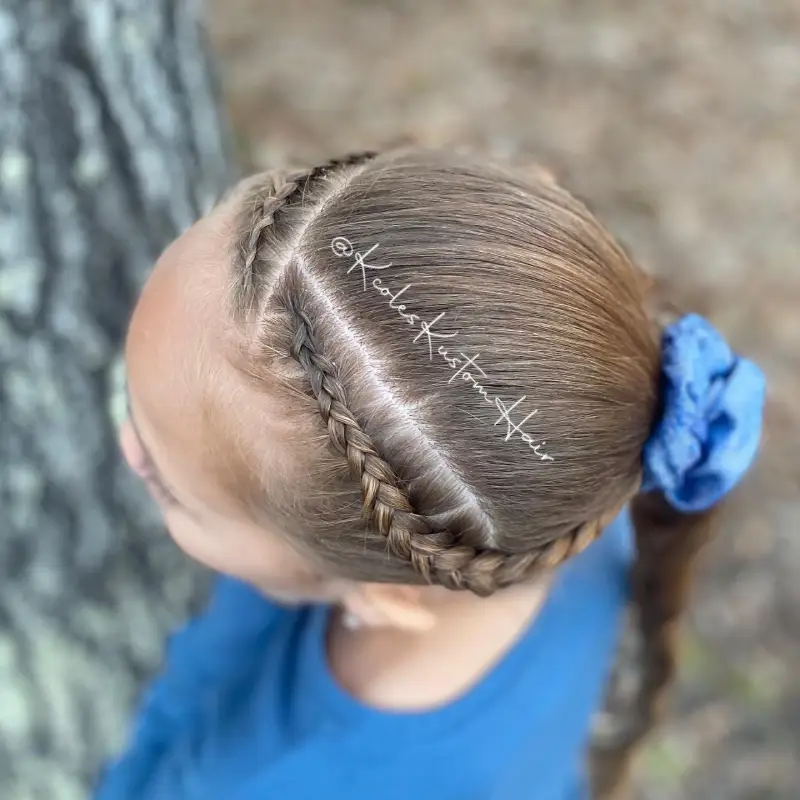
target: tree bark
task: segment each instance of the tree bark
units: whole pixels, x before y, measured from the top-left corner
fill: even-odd
[[[124,414],[120,352],[130,310],[152,263],[166,244],[208,208],[232,178],[230,139],[220,117],[198,0],[0,0],[0,504],[0,795],[7,800],[83,798],[100,762],[120,744],[140,681],[159,663],[164,634],[203,592],[203,580],[164,535],[156,511],[119,456],[114,421]]]

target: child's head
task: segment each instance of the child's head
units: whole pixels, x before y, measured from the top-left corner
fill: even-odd
[[[179,503],[163,505],[170,531],[187,552],[219,570],[241,574],[267,588],[289,589],[295,559],[314,575],[378,583],[431,583],[483,593],[527,579],[589,543],[639,486],[642,450],[656,410],[659,349],[657,329],[647,316],[647,280],[586,209],[545,178],[511,173],[475,160],[441,153],[400,151],[331,165],[308,174],[251,178],[165,252],[143,294],[131,324],[127,355],[133,418]]]
[[[142,455],[143,442],[174,497],[155,489],[173,537],[191,556],[220,571],[241,577],[282,598],[337,600],[368,595],[385,608],[402,595],[462,589],[481,595],[527,581],[585,547],[639,490],[654,423],[666,418],[665,449],[653,448],[651,461],[665,477],[656,493],[638,494],[633,505],[638,553],[632,584],[645,641],[645,682],[631,741],[650,725],[655,697],[673,672],[672,624],[684,606],[687,570],[710,517],[674,500],[681,459],[699,462],[708,455],[702,436],[745,442],[736,467],[738,476],[752,457],[758,433],[758,387],[748,436],[742,439],[726,415],[713,431],[702,418],[699,428],[684,407],[705,408],[694,383],[681,384],[681,359],[718,362],[707,382],[725,381],[733,368],[726,345],[692,322],[687,329],[688,350],[677,348],[676,407],[664,413],[662,330],[650,282],[585,207],[540,172],[520,173],[451,153],[402,150],[350,157],[303,173],[260,175],[245,181],[163,254],[135,310],[126,347],[133,426],[128,422],[122,439],[130,461],[158,484]],[[716,476],[702,473],[694,488],[721,497]]]

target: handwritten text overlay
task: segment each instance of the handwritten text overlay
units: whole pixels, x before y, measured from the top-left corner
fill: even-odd
[[[499,396],[491,396],[479,382],[474,373],[486,378],[486,374],[477,363],[478,354],[469,357],[451,344],[449,350],[441,343],[436,351],[454,371],[448,383],[461,376],[462,381],[470,383],[486,402],[496,407],[501,415],[494,424],[506,423],[505,442],[516,434],[544,461],[555,461],[551,456],[540,450],[546,441],[535,443],[531,436],[522,430],[522,426],[537,413],[538,409],[534,410],[517,423],[512,420],[511,414],[527,397],[523,396],[509,407]],[[429,359],[433,360],[434,340],[452,340],[459,332],[447,333],[432,330],[445,315],[444,311],[430,321],[424,320],[416,314],[407,312],[407,305],[395,303],[413,284],[408,284],[396,292],[384,285],[380,277],[374,277],[370,282],[372,287],[385,298],[389,298],[389,307],[397,311],[409,325],[418,327],[419,331],[412,341],[425,340],[429,350]],[[361,271],[363,291],[367,289],[367,271],[379,271],[389,268],[392,264],[378,265],[366,263],[366,258],[378,248],[378,244],[373,245],[366,253],[355,252],[352,243],[344,237],[336,236],[331,243],[332,250],[337,257],[353,257],[353,262],[348,270],[348,274],[357,269]],[[450,355],[450,350],[454,350],[458,355]]]

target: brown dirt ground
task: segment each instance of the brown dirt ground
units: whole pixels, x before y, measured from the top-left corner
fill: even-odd
[[[669,719],[646,752],[638,768],[639,797],[651,799],[752,800],[800,797],[800,480],[800,413],[795,403],[800,384],[800,8],[798,0],[674,0],[670,3],[573,0],[460,0],[302,0],[214,0],[210,10],[210,31],[220,57],[227,101],[245,161],[255,166],[324,160],[331,155],[411,136],[428,145],[475,144],[501,156],[533,157],[549,165],[569,187],[585,199],[647,267],[671,280],[679,300],[709,316],[739,349],[757,358],[770,378],[767,439],[762,460],[728,514],[728,525],[705,559],[687,635],[682,675]]]

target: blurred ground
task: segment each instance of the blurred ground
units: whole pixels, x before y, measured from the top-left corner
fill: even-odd
[[[647,751],[639,770],[640,797],[650,799],[747,800],[800,797],[800,408],[800,89],[800,4],[795,0],[675,0],[671,2],[476,0],[307,0],[291,3],[274,0],[217,0],[211,3],[211,32],[219,53],[228,102],[245,157],[254,166],[268,166],[292,160],[315,162],[341,152],[381,144],[410,133],[424,144],[478,144],[497,154],[532,155],[546,163],[606,221],[644,265],[674,281],[678,299],[711,317],[737,348],[757,358],[770,378],[768,438],[761,463],[729,514],[729,524],[705,560],[688,635],[682,679],[669,721]]]

